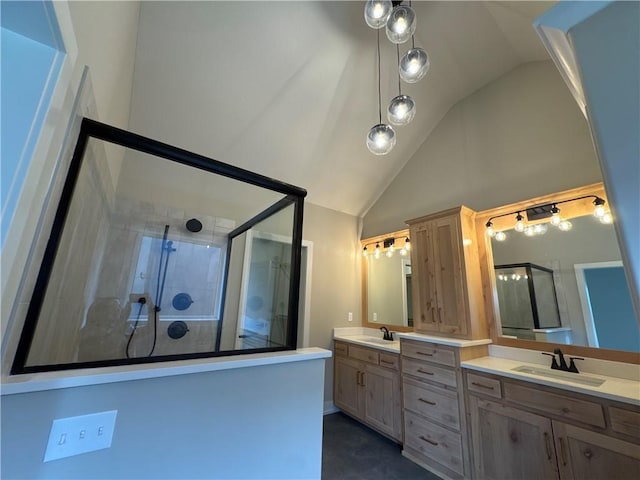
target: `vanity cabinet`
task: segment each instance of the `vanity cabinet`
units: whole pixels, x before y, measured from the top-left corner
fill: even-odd
[[[399,442],[402,440],[400,377],[399,354],[354,345],[344,342],[334,341],[335,356],[334,363],[334,404],[346,413],[356,418],[369,426]]]
[[[470,478],[469,444],[467,438],[467,427],[460,361],[487,354],[487,345],[478,345],[462,348],[425,341],[420,341],[401,338],[401,352],[402,358],[404,433],[403,455],[427,469],[446,478]]]
[[[475,212],[463,206],[435,214],[407,221],[410,227],[412,274],[412,292],[415,332],[428,334],[442,334],[462,338],[486,338],[480,271],[475,230]]]
[[[474,470],[476,479],[581,479],[623,479],[640,478],[640,441],[630,433],[629,426],[640,415],[637,407],[510,379],[465,371],[465,380],[468,399]]]

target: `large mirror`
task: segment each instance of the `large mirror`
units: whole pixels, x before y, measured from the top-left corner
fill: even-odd
[[[640,352],[640,333],[638,321],[633,308],[614,225],[608,222],[609,217],[595,217],[594,212],[596,199],[604,200],[605,215],[609,213],[604,190],[601,184],[594,185],[483,212],[478,215],[478,231],[485,237],[487,268],[493,293],[494,326],[497,343],[516,344],[523,341],[542,342],[629,352]],[[527,221],[527,211],[530,207],[552,204],[552,208],[555,201],[561,225],[552,225],[550,216],[540,218]],[[521,212],[525,223],[532,228],[521,231],[514,230],[517,211]],[[486,224],[491,222],[493,236],[486,236]]]
[[[365,239],[361,241],[363,255],[362,284],[363,311],[362,325],[375,328],[386,326],[395,331],[413,331],[413,320],[411,294],[411,268],[409,230],[399,231]]]

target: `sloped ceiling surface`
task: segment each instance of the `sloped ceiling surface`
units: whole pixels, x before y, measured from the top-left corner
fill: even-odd
[[[409,126],[397,128],[397,147],[387,156],[375,156],[368,151],[364,142],[369,128],[378,122],[376,47],[376,33],[363,22],[363,2],[142,2],[129,129],[139,133],[308,189],[309,202],[354,215],[363,215],[427,137],[451,106],[471,93],[523,63],[549,58],[530,23],[555,2],[412,2],[419,21],[414,43],[428,51],[432,70],[417,85],[402,84],[402,92],[413,96],[417,104],[417,115]],[[383,120],[387,103],[398,91],[395,48],[381,31]],[[407,48],[407,44],[400,46],[400,56]]]

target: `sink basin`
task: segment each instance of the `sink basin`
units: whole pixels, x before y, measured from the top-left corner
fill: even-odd
[[[522,365],[512,369],[513,371],[551,378],[569,382],[598,387],[602,385],[605,381],[605,380],[574,373],[548,369],[539,368]]]
[[[381,338],[374,337],[370,337],[366,336],[368,337],[361,337],[361,340],[371,343],[373,343],[381,345],[387,345],[391,346],[397,343],[397,341],[393,341],[381,339]]]

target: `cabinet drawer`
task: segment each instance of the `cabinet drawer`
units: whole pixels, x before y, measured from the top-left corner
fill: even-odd
[[[605,428],[605,422],[603,408],[600,404],[579,399],[571,398],[541,390],[510,383],[511,382],[503,382],[504,395],[506,399],[537,409],[557,417],[577,421],[598,427]]]
[[[348,352],[348,347],[346,343],[339,342],[335,341],[337,342],[334,342],[334,347],[335,355],[346,356],[347,356]]]
[[[454,367],[456,364],[455,354],[453,350],[443,346],[432,343],[424,342],[412,342],[404,340],[401,343],[401,355],[413,358]]]
[[[349,357],[359,360],[374,364],[379,364],[379,352],[371,349],[356,346],[352,345],[348,345],[348,353]]]
[[[380,366],[396,370],[399,370],[399,355],[389,354],[390,353],[379,352],[379,364]]]
[[[405,379],[403,384],[404,400],[404,408],[424,416],[446,426],[459,431],[460,429],[460,416],[457,395],[436,387]]]
[[[405,411],[405,445],[440,463],[450,469],[459,474],[463,475],[463,467],[462,444],[461,435],[449,431],[410,412]]]
[[[500,380],[467,372],[466,379],[466,384],[468,391],[475,392],[497,398],[501,398],[502,396],[501,384]]]
[[[444,384],[445,385],[453,387],[457,387],[457,382],[456,375],[454,370],[433,365],[426,362],[422,362],[414,359],[405,357],[403,360],[403,373],[417,377],[421,379]]]
[[[615,407],[609,407],[609,412],[611,423],[611,429],[616,432],[632,436],[640,439],[640,412],[623,409]]]

